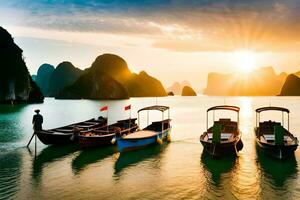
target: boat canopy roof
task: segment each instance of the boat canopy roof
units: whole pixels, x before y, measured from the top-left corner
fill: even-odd
[[[166,106],[156,105],[155,106],[151,106],[143,108],[138,111],[139,112],[146,110],[157,110],[163,112],[169,109],[170,108]]]
[[[257,114],[258,113],[266,111],[280,111],[290,113],[290,111],[288,109],[280,107],[275,107],[269,106],[271,107],[264,107],[256,109]]]
[[[240,108],[236,106],[222,105],[220,106],[215,106],[208,109],[207,112],[215,110],[228,110],[238,112],[240,111]]]

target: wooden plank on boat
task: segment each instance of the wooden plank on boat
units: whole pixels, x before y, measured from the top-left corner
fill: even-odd
[[[125,139],[139,139],[152,137],[157,135],[157,132],[146,130],[141,130],[143,131],[138,131],[134,133],[128,135],[123,138]]]

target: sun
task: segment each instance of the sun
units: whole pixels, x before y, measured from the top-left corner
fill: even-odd
[[[240,51],[236,51],[233,53],[233,57],[235,65],[235,66],[240,72],[248,74],[248,73],[252,72],[255,68],[255,54],[253,51],[249,50],[238,50]]]

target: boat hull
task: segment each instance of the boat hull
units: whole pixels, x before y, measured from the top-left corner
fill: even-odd
[[[296,149],[297,149],[298,145],[274,145],[266,143],[261,142],[259,139],[256,139],[256,142],[259,148],[265,153],[272,157],[279,159],[286,159],[289,157],[293,156]]]
[[[73,137],[73,133],[63,134],[55,134],[49,133],[46,131],[37,131],[36,134],[39,139],[43,144],[48,145],[58,145],[69,144],[74,142]]]
[[[81,130],[85,130],[93,128],[102,127],[106,125],[107,121],[99,121],[92,119],[89,120],[85,121],[57,128],[46,130],[36,131],[35,133],[41,142],[46,145],[60,145],[73,143],[77,142],[79,130],[75,130],[77,128]]]
[[[221,143],[214,144],[214,143],[201,140],[200,141],[203,146],[204,150],[210,155],[213,157],[220,157],[224,155],[237,155],[238,151],[239,151],[243,148],[243,144],[241,139],[239,138],[240,139],[231,142]]]
[[[157,135],[151,137],[135,139],[126,139],[119,137],[115,138],[117,139],[118,150],[121,152],[133,150],[138,149],[151,145],[157,144],[157,138],[159,138],[163,141],[166,141],[170,133],[170,129],[169,129],[162,132],[158,132]]]
[[[78,138],[78,144],[79,142],[80,147],[84,148],[99,147],[113,145],[112,141],[115,136],[115,134],[109,134],[111,135],[101,136],[103,137],[91,136],[87,136],[89,137],[79,135]]]

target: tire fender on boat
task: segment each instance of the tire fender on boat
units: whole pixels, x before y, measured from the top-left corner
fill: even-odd
[[[158,138],[157,136],[156,142],[159,144],[163,144],[162,138],[161,140],[159,137]]]
[[[111,141],[112,144],[115,144],[116,142],[116,138],[114,136]]]
[[[236,146],[238,152],[239,151],[243,149],[243,144],[242,140],[239,140]]]

